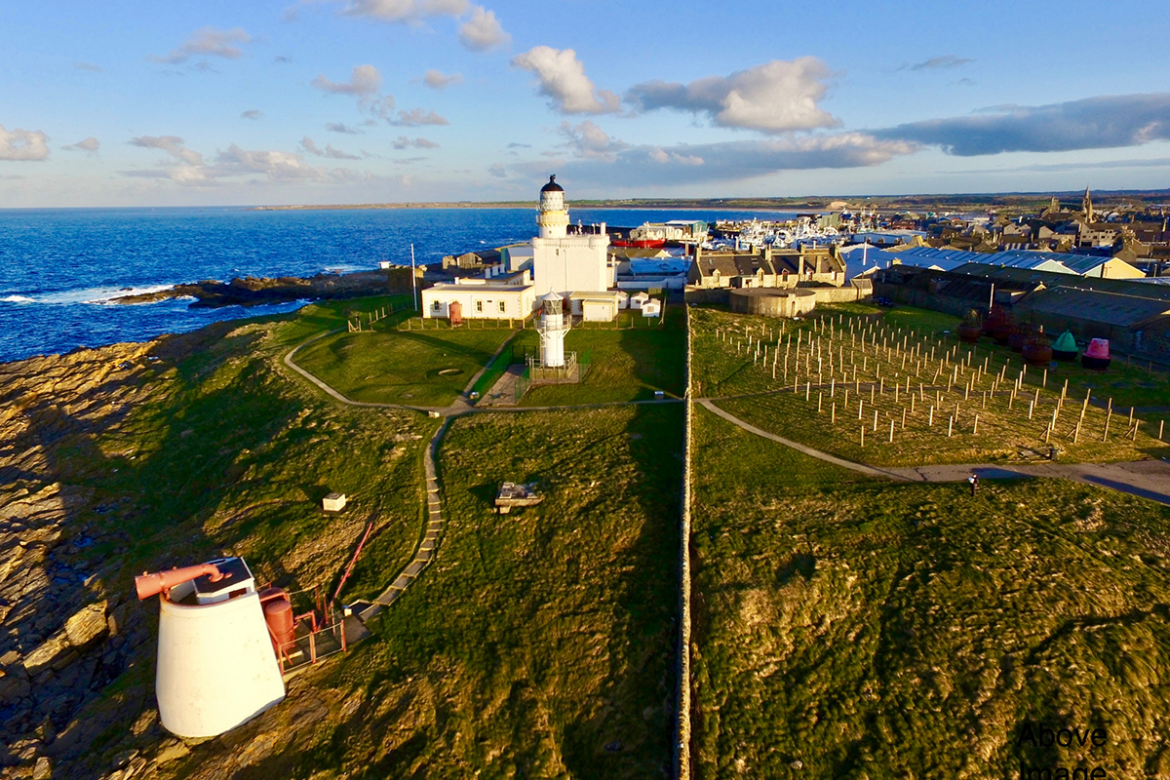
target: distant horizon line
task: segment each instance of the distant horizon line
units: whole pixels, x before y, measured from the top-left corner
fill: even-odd
[[[735,196],[711,197],[647,197],[614,199],[600,198],[585,198],[569,201],[581,208],[603,208],[641,210],[681,208],[716,210],[777,210],[769,207],[809,208],[824,207],[835,201],[858,202],[906,199],[971,199],[1012,198],[1016,199],[1082,197],[1083,190],[1060,190],[942,193],[911,193],[876,195]],[[399,202],[315,204],[181,205],[149,206],[32,206],[0,207],[0,212],[20,212],[60,210],[151,210],[210,209],[265,211],[453,209],[525,209],[534,207],[538,199],[527,200],[487,201],[403,201]],[[1170,188],[1151,189],[1090,189],[1090,193],[1103,198],[1170,196]]]

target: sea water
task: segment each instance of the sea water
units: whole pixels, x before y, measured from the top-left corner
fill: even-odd
[[[311,276],[321,272],[377,269],[381,261],[410,264],[412,243],[418,264],[438,264],[443,256],[525,240],[535,235],[535,209],[252,210],[244,208],[172,208],[164,209],[92,209],[0,210],[0,362],[119,342],[147,340],[164,333],[188,332],[216,321],[291,311],[304,302],[249,307],[193,308],[190,300],[170,299],[156,303],[129,305],[111,303],[115,297],[164,289],[182,283],[243,277]],[[777,218],[775,212],[743,212],[571,209],[572,221],[627,226],[668,219]]]

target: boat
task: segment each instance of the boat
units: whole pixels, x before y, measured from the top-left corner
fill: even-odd
[[[612,246],[626,248],[637,248],[641,249],[652,248],[658,249],[664,247],[665,243],[665,239],[614,239],[611,243]]]

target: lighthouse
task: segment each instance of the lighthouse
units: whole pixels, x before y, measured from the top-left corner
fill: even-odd
[[[538,331],[541,341],[541,363],[543,368],[559,368],[565,366],[564,338],[570,327],[569,318],[565,316],[563,309],[564,299],[553,290],[542,298],[542,309]]]
[[[543,302],[548,292],[556,292],[561,299],[562,313],[578,315],[583,312],[574,309],[574,294],[591,294],[604,296],[614,281],[614,272],[608,262],[607,254],[609,239],[603,222],[594,231],[569,230],[570,218],[563,188],[551,175],[549,181],[541,188],[539,206],[536,218],[539,234],[532,239],[533,257],[533,282],[536,301]]]
[[[548,183],[543,186],[540,192],[540,201],[537,219],[540,239],[557,239],[566,237],[569,217],[565,204],[563,188],[555,182],[555,175],[551,175]]]

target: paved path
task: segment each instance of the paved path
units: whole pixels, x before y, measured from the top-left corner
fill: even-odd
[[[1037,477],[1069,479],[1139,496],[1170,505],[1170,463],[1162,460],[1151,460],[1106,464],[1072,464],[1050,463],[1012,465],[988,464],[948,464],[911,467],[874,467],[845,460],[762,430],[715,406],[712,399],[697,399],[697,403],[724,419],[749,432],[782,444],[805,454],[860,473],[903,481],[945,482],[964,481],[974,472],[982,479],[1004,479]]]
[[[435,458],[439,445],[451,422],[450,416],[434,434],[425,452],[424,466],[426,489],[427,521],[423,535],[412,559],[382,593],[359,615],[364,623],[392,604],[423,571],[435,557],[445,524],[437,480]]]
[[[702,398],[695,401],[718,416],[751,433],[776,442],[796,450],[804,454],[869,476],[884,477],[902,481],[909,481],[912,477],[897,474],[892,470],[886,470],[846,460],[765,431],[715,406],[712,399]]]
[[[887,469],[906,479],[932,482],[963,481],[973,472],[986,479],[1002,479],[1040,477],[1068,479],[1136,495],[1170,505],[1170,464],[1161,459],[1109,464],[1070,464],[1048,463],[1012,465],[974,464],[956,464]]]

